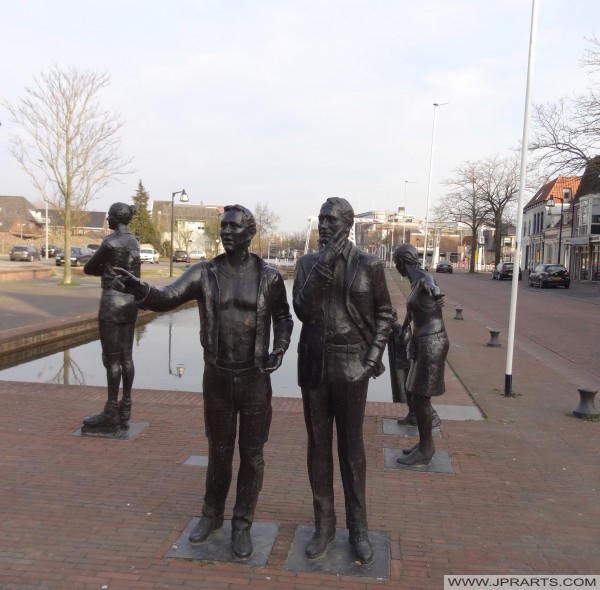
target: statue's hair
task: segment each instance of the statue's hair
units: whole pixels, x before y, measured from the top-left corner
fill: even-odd
[[[228,205],[224,207],[224,212],[233,211],[237,211],[242,213],[244,222],[246,228],[256,233],[256,223],[255,218],[253,214],[250,210],[243,206],[238,204],[233,205]]]
[[[418,265],[419,258],[418,253],[416,249],[413,245],[406,243],[397,245],[394,249],[393,254],[393,259],[395,264],[400,261],[405,264],[414,265]]]
[[[135,205],[130,205],[120,202],[118,202],[111,205],[108,211],[108,215],[114,217],[121,223],[127,225],[129,224],[134,214],[136,213],[137,209]]]
[[[350,203],[346,199],[339,197],[331,197],[326,200],[326,203],[339,208],[342,219],[348,227],[352,227],[354,223],[355,214],[353,209]]]

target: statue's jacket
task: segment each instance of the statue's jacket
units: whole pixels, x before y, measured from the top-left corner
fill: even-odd
[[[356,246],[352,245],[347,259],[344,278],[344,291],[346,308],[364,342],[367,349],[365,359],[373,362],[377,368],[375,375],[380,376],[385,369],[381,359],[388,341],[391,325],[395,318],[395,313],[392,307],[381,260],[375,256],[360,251]],[[293,302],[295,313],[303,323],[298,348],[298,383],[300,387],[311,388],[319,387],[322,383],[326,340],[323,304],[333,285],[333,271],[319,264],[319,253],[305,255],[298,259],[293,292]]]
[[[200,318],[200,341],[203,348],[205,361],[213,364],[217,363],[217,352],[219,348],[220,292],[216,269],[226,255],[222,254],[212,260],[196,263],[168,286],[158,287],[147,284],[147,293],[143,298],[136,301],[140,308],[156,311],[170,311],[189,301],[197,300]],[[289,346],[293,325],[284,283],[279,271],[266,265],[264,261],[254,254],[249,254],[256,259],[260,273],[259,281],[256,312],[256,334],[254,354],[254,367],[263,368],[269,354],[271,323],[273,326],[273,349],[287,350]]]

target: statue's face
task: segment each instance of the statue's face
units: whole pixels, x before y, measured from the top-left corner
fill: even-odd
[[[109,211],[107,218],[108,225],[110,230],[115,230],[118,228],[119,224],[117,217],[110,213]]]
[[[401,275],[401,276],[406,277],[407,275],[406,267],[402,260],[400,259],[396,259],[395,264],[396,268]]]
[[[227,253],[244,249],[249,245],[254,233],[246,227],[243,212],[232,210],[225,213],[221,221],[220,234],[223,247]]]
[[[323,246],[327,244],[331,238],[341,231],[344,238],[349,237],[350,229],[345,222],[341,214],[340,207],[326,202],[321,209],[318,218],[318,229],[320,246]]]

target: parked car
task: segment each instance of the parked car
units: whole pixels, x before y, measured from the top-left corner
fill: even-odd
[[[40,260],[40,254],[38,250],[34,246],[25,244],[27,245],[17,245],[13,246],[10,252],[10,261],[25,261],[32,262],[35,260]]]
[[[188,253],[184,250],[175,250],[173,253],[172,258],[173,262],[189,262],[188,257]]]
[[[528,285],[532,286],[536,285],[541,288],[551,287],[562,286],[567,290],[570,286],[570,276],[568,271],[563,265],[557,264],[540,264],[529,274],[528,281]]]
[[[85,264],[89,260],[93,254],[93,250],[87,247],[71,247],[71,255],[70,253],[71,266],[77,266]],[[58,266],[64,265],[65,260],[65,252],[63,251],[56,256],[55,265]]]
[[[427,265],[427,263],[422,257],[418,259],[418,263],[419,267],[426,271],[430,270],[429,269]]]
[[[140,258],[141,262],[149,262],[152,264],[158,264],[160,256],[157,250],[153,248],[140,248]]]
[[[453,272],[453,268],[452,263],[446,260],[441,260],[443,261],[438,262],[436,266],[436,273],[448,273],[452,274]]]
[[[93,254],[96,250],[101,246],[98,244],[91,243],[87,245],[87,248],[91,249]]]
[[[188,262],[192,261],[193,260],[206,260],[207,256],[206,257],[206,252],[203,250],[193,250],[189,252],[188,257]]]
[[[512,279],[513,275],[513,271],[514,265],[512,262],[500,262],[492,271],[492,279],[499,279],[497,280],[506,279]],[[522,280],[522,271],[520,267],[519,270],[518,280]]]
[[[56,245],[48,245],[48,257],[54,257],[63,250],[62,249],[62,248]],[[40,250],[40,253],[41,257],[45,258],[46,256],[46,247],[47,246],[43,245]]]

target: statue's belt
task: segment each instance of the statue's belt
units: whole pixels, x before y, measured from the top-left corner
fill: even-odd
[[[354,344],[325,344],[324,348],[325,352],[356,352],[363,351],[368,347],[366,343],[358,343]]]

